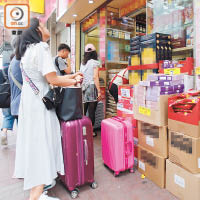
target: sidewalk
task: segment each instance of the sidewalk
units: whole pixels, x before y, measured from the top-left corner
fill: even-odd
[[[78,199],[83,200],[178,200],[174,197],[167,191],[159,188],[154,184],[150,181],[146,179],[144,180],[140,178],[140,174],[136,171],[133,175],[128,172],[122,173],[119,177],[115,178],[111,172],[106,168],[104,166],[101,159],[101,146],[100,135],[94,141],[95,163],[95,179],[98,183],[99,187],[95,190],[91,189],[88,185],[80,188],[80,194]],[[12,179],[14,168],[15,147],[16,137],[16,127],[13,133],[9,133],[9,143],[8,147],[4,148],[0,147],[0,200],[28,200],[29,192],[23,192],[23,181],[21,180]],[[71,200],[70,193],[66,191],[62,184],[58,182],[55,188],[54,188],[48,193],[52,196],[58,197],[62,200]],[[2,122],[2,117],[0,117],[0,126]]]

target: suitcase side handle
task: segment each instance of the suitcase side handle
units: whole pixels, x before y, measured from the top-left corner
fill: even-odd
[[[133,142],[130,141],[126,143],[127,149],[126,154],[127,156],[132,155],[133,151]]]
[[[85,164],[88,165],[88,146],[87,141],[88,140],[84,139],[84,156]]]

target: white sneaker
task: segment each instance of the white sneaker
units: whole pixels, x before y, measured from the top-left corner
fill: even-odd
[[[1,145],[8,145],[7,134],[3,132],[2,131],[1,138]]]
[[[60,200],[60,199],[52,197],[49,197],[47,194],[47,192],[44,192],[39,198],[38,200]]]

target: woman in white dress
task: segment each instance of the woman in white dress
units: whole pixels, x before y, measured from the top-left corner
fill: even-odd
[[[59,199],[55,198],[49,197],[43,192],[44,185],[50,185],[57,176],[57,172],[64,174],[63,154],[62,154],[60,125],[56,115],[55,110],[47,110],[41,98],[49,91],[49,83],[56,86],[71,86],[81,82],[81,73],[76,73],[75,75],[57,76],[56,72],[48,44],[45,42],[48,41],[50,36],[48,31],[44,26],[37,18],[31,19],[31,20],[30,28],[26,30],[22,33],[21,40],[19,47],[19,54],[21,57],[21,67],[39,90],[38,96],[34,93],[33,89],[23,75],[23,85],[19,113],[19,119],[17,139],[15,165],[14,178],[24,178],[24,190],[30,190],[30,200],[42,200]]]

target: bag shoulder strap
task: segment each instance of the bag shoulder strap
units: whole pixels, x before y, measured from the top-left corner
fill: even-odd
[[[24,70],[22,66],[22,68],[21,70],[24,76],[26,81],[29,85],[35,94],[36,95],[38,95],[40,91],[39,90],[37,87],[29,77]],[[20,64],[22,65],[22,63]]]
[[[128,69],[127,67],[122,76],[123,77],[124,77],[126,72],[128,71]]]
[[[65,70],[60,70],[58,60],[59,56],[56,56],[55,60],[55,64],[57,68],[62,75],[63,75],[67,74],[63,71]]]
[[[2,73],[5,80],[9,79],[8,78],[8,76],[5,72],[4,69],[2,69]]]
[[[14,83],[18,88],[18,89],[22,90],[22,84],[18,83],[20,82],[18,81],[17,80],[14,76],[11,70],[11,67],[9,67],[9,73],[11,78]]]

